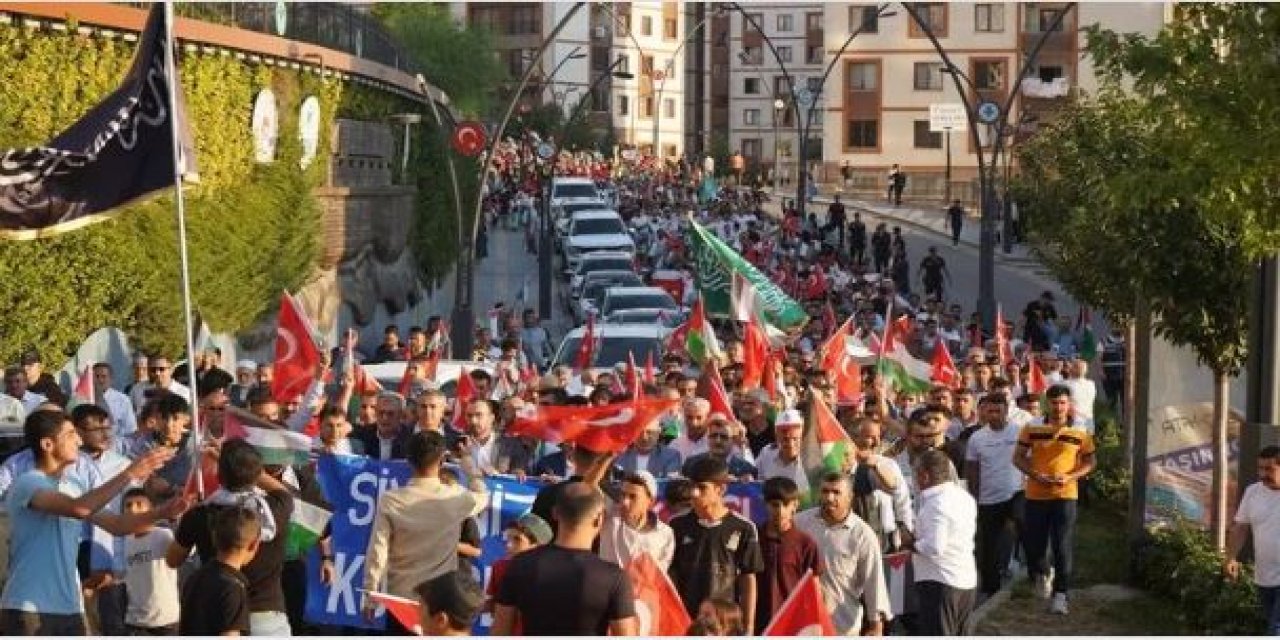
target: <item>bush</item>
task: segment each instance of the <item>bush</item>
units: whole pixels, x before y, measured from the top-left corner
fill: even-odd
[[[1122,511],[1127,510],[1130,496],[1131,474],[1122,435],[1122,428],[1114,411],[1101,400],[1095,407],[1095,470],[1089,477],[1092,490],[1101,500]]]
[[[1221,570],[1222,557],[1213,546],[1207,533],[1191,523],[1184,521],[1154,529],[1140,552],[1140,586],[1172,601],[1181,620],[1195,633],[1222,635],[1255,635],[1266,627],[1258,604],[1256,588],[1252,582],[1252,567],[1244,566],[1240,580],[1227,580]]]

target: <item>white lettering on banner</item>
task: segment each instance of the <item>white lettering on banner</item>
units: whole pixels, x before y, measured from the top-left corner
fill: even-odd
[[[355,615],[359,613],[355,582],[363,573],[364,555],[351,555],[341,552],[334,552],[334,565],[337,576],[330,586],[329,596],[326,602],[326,612],[330,614],[340,613],[338,607],[342,606],[341,615]]]
[[[350,486],[350,495],[352,500],[364,506],[363,513],[359,513],[356,507],[348,508],[348,516],[353,526],[369,526],[372,522],[376,511],[377,499],[383,492],[400,487],[401,483],[391,475],[390,469],[383,467],[380,473],[381,477],[377,477],[373,473],[365,472],[356,475],[352,480]]]
[[[482,539],[501,535],[503,526],[504,508],[508,502],[521,508],[520,513],[527,512],[536,498],[536,494],[527,495],[506,492],[502,483],[492,483],[487,518],[480,518],[478,522]]]

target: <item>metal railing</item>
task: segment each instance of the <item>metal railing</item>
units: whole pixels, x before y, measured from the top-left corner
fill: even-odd
[[[409,73],[417,71],[405,53],[397,46],[393,37],[368,10],[373,5],[323,2],[180,2],[174,4],[176,16],[214,23],[277,36],[341,51]],[[150,2],[122,2],[118,4],[145,9],[150,9]]]

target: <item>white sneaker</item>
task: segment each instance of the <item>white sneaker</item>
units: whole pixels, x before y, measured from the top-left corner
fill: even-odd
[[[1052,594],[1052,575],[1049,573],[1035,576],[1034,585],[1034,590],[1037,598],[1041,600],[1049,600]]]
[[[1050,608],[1050,613],[1061,615],[1068,615],[1069,609],[1067,595],[1064,593],[1058,593],[1053,595],[1052,602]]]

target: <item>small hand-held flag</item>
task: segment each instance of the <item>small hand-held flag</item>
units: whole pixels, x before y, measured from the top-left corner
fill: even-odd
[[[420,618],[420,607],[418,601],[375,591],[364,591],[365,595],[379,605],[385,608],[404,628],[412,631],[418,635],[422,635],[422,630]]]
[[[931,363],[931,381],[953,388],[960,384],[960,376],[955,366],[944,339],[939,336],[936,341]]]
[[[274,376],[271,383],[272,397],[280,403],[287,403],[308,390],[314,380],[317,368],[321,360],[321,354],[314,340],[305,314],[296,300],[287,291],[282,294],[277,326],[277,337],[275,348]]]
[[[838,635],[823,598],[818,577],[809,569],[800,581],[770,622],[761,635],[766,636],[831,636]]]
[[[665,572],[660,569],[648,551],[641,551],[627,564],[626,571],[632,582],[636,613],[639,623],[638,636],[680,637],[685,635],[692,622],[679,594]]]

